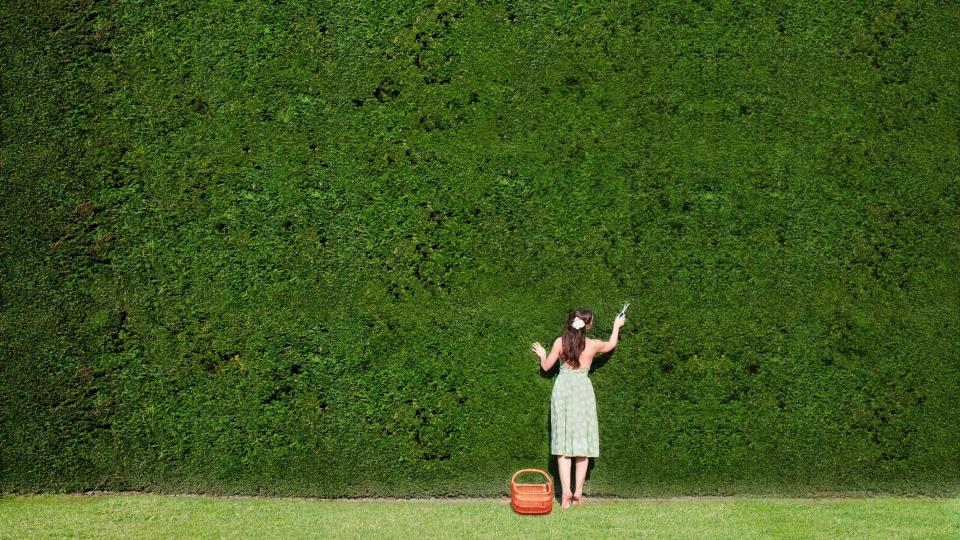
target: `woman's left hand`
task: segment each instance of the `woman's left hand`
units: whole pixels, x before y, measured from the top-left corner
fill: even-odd
[[[543,346],[538,342],[536,342],[535,344],[534,342],[532,349],[541,359],[546,357],[546,352]]]

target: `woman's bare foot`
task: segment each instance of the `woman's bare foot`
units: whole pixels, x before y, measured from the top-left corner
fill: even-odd
[[[563,494],[562,496],[562,500],[561,509],[565,510],[569,508],[572,500],[573,496],[572,494]]]
[[[573,494],[573,504],[580,505],[582,504],[582,494]]]

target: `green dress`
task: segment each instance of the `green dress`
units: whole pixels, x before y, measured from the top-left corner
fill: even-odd
[[[573,369],[561,360],[560,370],[553,387],[551,398],[551,453],[555,455],[599,457],[599,434],[595,395],[591,381],[588,376],[589,368]]]

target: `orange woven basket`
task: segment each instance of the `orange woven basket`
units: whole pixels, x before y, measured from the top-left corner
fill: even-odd
[[[511,506],[516,513],[527,515],[539,515],[548,514],[552,511],[553,499],[553,481],[551,476],[545,471],[538,469],[521,469],[514,474],[510,481],[511,493]],[[538,473],[547,478],[547,484],[520,484],[516,482],[516,478],[523,473]]]

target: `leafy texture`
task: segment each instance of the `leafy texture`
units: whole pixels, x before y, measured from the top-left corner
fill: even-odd
[[[527,466],[557,469],[549,450],[550,374],[540,374],[530,344],[553,342],[569,309],[588,307],[597,315],[591,335],[604,339],[623,300],[632,302],[619,347],[594,365],[602,455],[591,464],[587,493],[618,495],[872,489],[938,493],[960,485],[960,289],[960,207],[957,73],[960,9],[950,2],[656,3],[565,4],[548,2],[414,3],[171,3],[6,1],[0,9],[3,113],[0,117],[0,169],[3,178],[0,327],[0,490],[143,489],[340,496],[503,495],[512,472]]]

